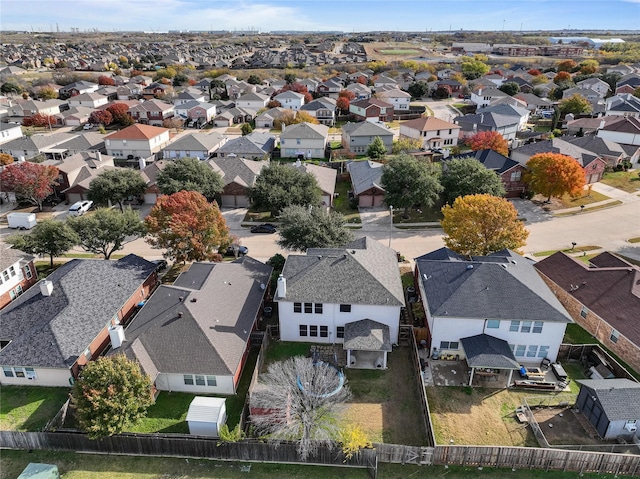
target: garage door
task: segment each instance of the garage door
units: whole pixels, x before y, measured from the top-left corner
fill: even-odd
[[[222,205],[222,207],[234,207],[236,206],[235,201],[235,195],[222,195],[221,199]]]
[[[144,200],[145,204],[155,204],[157,199],[157,194],[153,193],[145,193],[144,196]]]
[[[66,195],[67,203],[72,204],[83,200],[82,195],[78,193],[67,193]]]
[[[384,206],[383,205],[384,196],[380,195],[375,195],[374,197],[373,195],[374,202],[373,206],[378,207]]]

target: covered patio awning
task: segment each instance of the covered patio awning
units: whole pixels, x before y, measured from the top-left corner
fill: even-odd
[[[476,369],[489,370],[509,370],[509,378],[507,384],[510,384],[513,370],[519,370],[520,366],[506,341],[483,333],[478,335],[473,336],[460,339],[466,358],[467,363],[471,369],[471,374],[469,384],[472,385],[474,374]]]
[[[375,351],[392,351],[392,346],[390,340],[389,326],[369,319],[365,319],[345,324],[343,349],[348,350]]]

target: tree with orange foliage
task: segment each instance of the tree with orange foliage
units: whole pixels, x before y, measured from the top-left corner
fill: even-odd
[[[477,133],[469,138],[467,141],[468,146],[474,151],[489,149],[506,156],[508,155],[508,142],[498,131],[483,131]]]
[[[532,156],[528,161],[526,165],[528,170],[524,177],[524,181],[528,184],[530,191],[547,196],[547,202],[553,197],[560,197],[567,193],[574,197],[578,196],[585,186],[586,181],[585,172],[579,163],[573,158],[567,155],[552,153],[542,153]]]
[[[569,59],[561,61],[557,64],[556,68],[558,72],[571,72],[577,67],[577,63],[573,60]]]
[[[98,77],[98,84],[101,85],[106,85],[113,86],[115,85],[115,81],[109,76],[106,75],[102,75]]]
[[[346,98],[350,101],[351,101],[356,98],[354,97],[356,96],[355,93],[349,90],[341,90],[338,95],[339,98],[343,98],[342,97]]]
[[[225,221],[216,202],[209,203],[205,197],[199,193],[192,191],[180,191],[171,195],[160,197],[145,220],[147,230],[150,235],[146,240],[153,248],[166,249],[164,256],[175,261],[185,262],[190,261],[213,261],[220,262],[222,258],[218,251],[226,249],[233,241]]]
[[[9,154],[4,153],[0,153],[0,165],[5,166],[3,165],[8,165],[12,163],[14,163],[14,158]]]
[[[571,81],[571,74],[565,71],[560,71],[559,73],[555,75],[553,81],[555,84],[559,84],[564,82]]]
[[[24,126],[47,127],[51,127],[52,125],[56,125],[56,119],[52,116],[41,113],[37,113],[29,117],[24,117],[22,124]]]
[[[350,100],[346,97],[343,96],[338,98],[336,101],[336,107],[344,112],[348,112],[350,105]]]

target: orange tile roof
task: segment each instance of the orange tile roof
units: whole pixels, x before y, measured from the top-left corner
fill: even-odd
[[[138,124],[135,124],[106,136],[105,139],[124,140],[149,140],[156,137],[165,132],[169,131],[168,129],[154,126]]]
[[[446,129],[458,129],[461,127],[459,125],[452,123],[433,117],[424,117],[410,120],[400,123],[401,126],[407,126],[407,127],[421,131],[430,131]]]

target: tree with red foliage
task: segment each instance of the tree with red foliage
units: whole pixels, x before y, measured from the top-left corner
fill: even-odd
[[[336,100],[336,107],[344,112],[350,111],[349,110],[350,104],[350,100],[347,97],[341,96]]]
[[[355,99],[355,93],[351,92],[353,91],[345,90],[341,90],[338,95],[339,99],[340,97],[344,97],[351,101],[354,99]]]
[[[506,156],[508,155],[508,142],[498,131],[483,131],[477,133],[469,138],[467,142],[470,148],[474,151],[489,149]]]
[[[533,76],[538,76],[542,74],[542,72],[540,70],[536,69],[530,69],[527,73]]]
[[[556,74],[553,80],[554,84],[560,84],[567,81],[571,81],[571,74],[565,71],[560,71],[560,72]]]
[[[528,160],[526,165],[529,171],[524,175],[524,180],[529,186],[530,190],[548,197],[547,202],[553,197],[560,197],[567,193],[573,197],[577,197],[583,189],[586,182],[585,172],[580,164],[573,158],[566,155],[548,152],[534,155]]]
[[[160,196],[145,221],[147,229],[151,236],[146,240],[153,248],[166,249],[165,256],[176,261],[222,261],[219,249],[226,249],[233,241],[225,221],[216,202],[210,204],[205,197],[196,191],[182,191],[169,195]]]
[[[313,101],[313,96],[309,93],[308,92],[303,94],[304,96],[304,103],[306,104],[312,101]]]
[[[44,114],[40,113],[37,113],[29,117],[24,117],[22,124],[24,126],[46,127],[50,127],[56,124],[55,118],[49,115]]]
[[[280,102],[276,100],[271,100],[267,103],[266,107],[269,108],[275,108],[280,107],[282,106]]]
[[[58,181],[59,171],[57,167],[49,165],[43,165],[26,161],[7,165],[0,174],[0,181],[4,192],[14,192],[17,198],[25,200],[38,206],[39,210],[42,210],[42,201],[54,192],[53,187],[58,185]]]
[[[190,78],[187,83],[190,85],[188,86],[193,86],[197,83],[195,79]]]
[[[113,121],[125,126],[131,125],[134,121],[128,113],[129,108],[126,104],[120,103],[115,103],[106,108],[106,109],[112,116]]]
[[[98,84],[100,85],[104,85],[115,86],[115,81],[110,77],[106,75],[102,75],[98,77]]]
[[[297,82],[292,82],[294,83],[284,85],[283,88],[276,92],[275,95],[282,93],[282,92],[291,91],[303,94],[308,93],[308,88],[304,85]]]
[[[358,83],[365,85],[369,84],[368,83],[368,79],[363,76],[359,76],[361,77],[358,77],[357,82]]]
[[[89,122],[94,125],[98,125],[100,124],[106,126],[110,125],[113,121],[113,117],[111,113],[107,110],[95,110],[90,114],[89,118]]]

